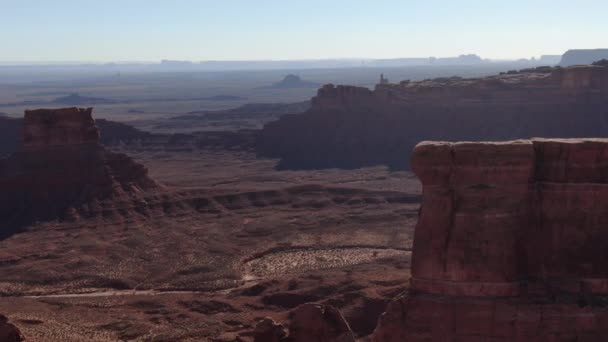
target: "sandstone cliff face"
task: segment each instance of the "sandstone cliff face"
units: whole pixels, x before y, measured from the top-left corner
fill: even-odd
[[[23,144],[22,149],[5,160],[0,160],[0,218],[6,227],[17,226],[27,221],[61,217],[66,217],[66,210],[79,207],[92,202],[112,198],[123,198],[157,186],[147,175],[147,170],[125,155],[109,152],[99,142],[99,132],[91,116],[91,109],[66,108],[58,110],[45,110],[27,111],[24,119],[23,130]],[[4,228],[0,235],[10,233],[10,229]]]
[[[608,218],[608,139],[535,139],[499,143],[461,143],[423,142],[416,147],[412,159],[412,167],[423,183],[423,200],[418,224],[415,233],[409,297],[399,299],[390,305],[375,333],[375,341],[568,341],[575,340],[602,341],[608,329],[608,308],[605,301],[608,294],[608,273],[605,262],[607,256],[608,232],[604,229]]]
[[[536,136],[555,138],[572,137],[603,137],[608,133],[608,67],[583,66],[542,71],[500,75],[477,79],[449,78],[378,85],[373,91],[365,88],[327,85],[320,89],[312,102],[312,108],[306,113],[286,116],[265,126],[258,138],[256,150],[259,155],[282,159],[279,168],[297,168],[356,167],[383,164],[396,168],[409,167],[404,151],[411,151],[417,142],[424,140],[501,140],[526,139]]]

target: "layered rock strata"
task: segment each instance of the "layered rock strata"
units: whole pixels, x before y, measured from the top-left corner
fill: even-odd
[[[608,145],[608,139],[533,139],[495,143],[474,143],[423,142],[417,145],[412,158],[412,168],[423,183],[423,200],[414,240],[410,297],[398,299],[390,305],[375,333],[375,341],[601,341],[608,331],[608,270],[606,263],[608,252]]]
[[[26,111],[23,126],[22,149],[5,160],[0,160],[0,217],[6,226],[26,221],[66,216],[66,210],[96,201],[112,198],[126,198],[143,190],[157,187],[156,183],[148,177],[146,168],[124,155],[107,151],[99,142],[99,132],[92,117],[92,109],[65,108],[67,109]]]

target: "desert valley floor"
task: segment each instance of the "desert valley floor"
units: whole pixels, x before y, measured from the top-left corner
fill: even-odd
[[[129,149],[123,151],[148,168],[152,178],[161,183],[162,188],[148,194],[145,200],[156,205],[145,216],[135,208],[123,208],[89,219],[77,218],[68,223],[48,222],[35,224],[23,232],[0,241],[0,311],[8,315],[31,341],[105,341],[128,340],[151,341],[250,341],[257,320],[266,316],[285,321],[290,310],[305,302],[329,303],[340,309],[356,334],[364,340],[375,328],[377,319],[391,299],[406,290],[409,274],[409,259],[422,186],[412,173],[376,167],[351,170],[275,171],[276,159],[258,159],[250,152],[217,150],[170,152]]]

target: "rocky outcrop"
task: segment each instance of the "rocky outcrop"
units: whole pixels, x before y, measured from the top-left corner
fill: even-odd
[[[606,333],[608,286],[607,250],[608,234],[604,228],[608,215],[608,139],[534,139],[494,143],[473,143],[423,142],[416,146],[412,159],[412,168],[423,183],[423,201],[415,233],[411,271],[410,296],[392,303],[375,333],[375,341],[531,341],[602,340]]]
[[[292,312],[289,327],[289,333],[287,337],[284,327],[270,319],[266,318],[259,322],[254,331],[254,340],[257,342],[313,342],[355,342],[352,331],[339,310],[332,306],[319,304],[307,303],[299,306]]]
[[[68,211],[91,203],[113,198],[126,198],[157,186],[147,175],[147,170],[125,155],[107,151],[99,142],[99,132],[92,118],[91,109],[65,108],[67,109],[26,111],[23,126],[22,149],[5,160],[0,160],[0,187],[3,191],[0,195],[0,218],[4,224],[0,236],[11,231],[5,227],[17,226],[27,221],[54,218],[65,218]]]
[[[1,314],[0,315],[0,341],[5,342],[20,342],[25,340],[19,329],[14,325],[8,322],[8,318]]]
[[[287,336],[287,332],[284,326],[276,322],[270,318],[264,318],[257,324],[254,330],[253,334],[254,338],[254,342],[278,342],[285,341]]]
[[[482,78],[469,79],[457,77],[418,81],[404,81],[398,84],[378,84],[374,90],[360,87],[325,85],[312,100],[312,108],[304,114],[288,115],[266,125],[257,137],[256,150],[260,156],[280,158],[280,168],[316,168],[339,167],[348,168],[382,164],[401,169],[409,167],[404,151],[411,151],[418,142],[424,140],[449,140],[453,141],[472,140],[500,140],[525,139],[536,136],[555,138],[576,137],[600,137],[608,135],[608,68],[599,66],[580,66],[568,68],[537,68]]]
[[[295,309],[289,328],[289,337],[295,342],[313,341],[324,342],[354,342],[355,340],[348,324],[344,319],[341,313],[335,308],[329,305],[311,304],[304,304]]]

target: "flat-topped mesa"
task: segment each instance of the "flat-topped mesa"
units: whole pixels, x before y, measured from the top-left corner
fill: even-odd
[[[448,77],[431,79],[420,81],[403,81],[397,84],[384,83],[376,85],[373,91],[364,87],[335,85],[329,84],[319,89],[317,96],[313,98],[312,109],[319,110],[343,106],[371,103],[417,103],[436,102],[441,103],[466,101],[489,102],[533,102],[541,100],[563,101],[567,99],[561,96],[578,96],[582,93],[599,94],[608,95],[608,67],[589,65],[582,65],[563,68],[538,68],[533,70],[476,78]]]
[[[92,117],[92,108],[75,108],[54,109],[42,109],[25,111],[23,135],[23,150],[49,149],[57,147],[62,147],[78,145],[89,145],[98,146],[100,137],[99,132]]]
[[[390,311],[376,333],[376,341],[446,341],[467,340],[518,341],[547,341],[556,336],[567,339],[603,340],[608,310],[603,304],[608,292],[608,139],[533,139],[504,142],[422,142],[415,147],[411,164],[413,170],[423,183],[423,200],[414,239],[411,274],[410,297],[388,307]]]
[[[542,67],[477,78],[447,77],[416,81],[404,81],[396,84],[380,83],[372,90],[362,87],[325,85],[313,99],[311,109],[304,113],[284,116],[278,120],[267,124],[257,136],[256,151],[262,157],[280,158],[280,168],[292,168],[361,167],[382,164],[397,169],[409,168],[407,155],[419,141],[430,140],[460,141],[465,139],[486,140],[527,139],[535,136],[556,137],[588,137],[605,136],[608,126],[606,115],[608,104],[608,66],[588,65],[565,68]]]
[[[0,160],[0,222],[7,226],[13,225],[17,226],[33,220],[42,220],[66,217],[66,213],[70,212],[72,216],[95,215],[97,211],[104,211],[99,206],[99,201],[127,201],[137,196],[144,190],[157,187],[157,183],[148,177],[147,169],[126,155],[106,150],[99,142],[100,136],[91,114],[91,109],[67,108],[63,109],[43,109],[26,112],[23,127],[23,147],[5,160]],[[0,236],[7,233],[0,228]]]
[[[311,99],[312,107],[318,109],[329,109],[337,107],[347,107],[361,105],[371,101],[374,99],[372,91],[367,88],[361,87],[340,85],[336,86],[332,84],[326,84],[318,90],[317,95]]]

